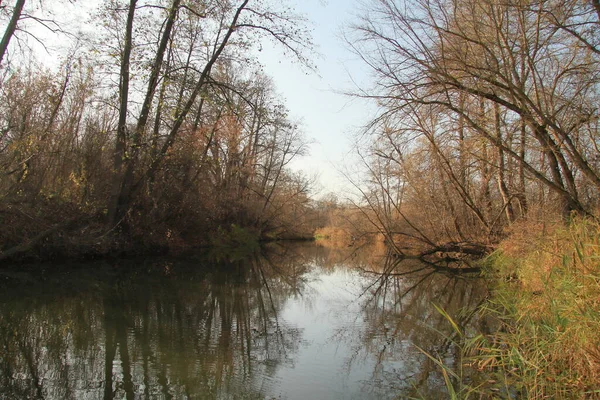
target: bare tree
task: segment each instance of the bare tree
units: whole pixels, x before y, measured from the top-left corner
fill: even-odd
[[[596,128],[597,112],[592,105],[597,101],[598,67],[597,38],[591,33],[597,28],[598,18],[594,2],[509,1],[373,0],[367,7],[348,37],[348,42],[378,77],[375,87],[361,90],[357,95],[375,99],[381,107],[380,117],[371,124],[372,131],[394,150],[386,155],[400,162],[404,179],[417,179],[406,172],[408,155],[423,152],[429,155],[429,165],[443,173],[436,178],[443,184],[439,189],[455,217],[461,215],[454,198],[470,211],[455,223],[455,233],[462,237],[473,216],[483,231],[492,234],[516,219],[514,201],[518,202],[523,213],[529,210],[526,194],[535,186],[552,193],[558,201],[562,215],[568,217],[571,212],[590,213],[596,203],[582,200],[580,192],[600,191],[600,168],[595,155],[598,137]],[[419,178],[419,185],[430,184]]]
[[[110,219],[113,224],[121,220],[127,212],[131,204],[132,198],[145,184],[155,176],[165,156],[182,130],[186,128],[186,122],[192,110],[197,107],[197,100],[210,82],[213,70],[230,46],[230,40],[237,32],[241,40],[248,40],[251,32],[266,34],[289,49],[302,60],[302,47],[305,43],[301,36],[297,36],[293,22],[293,16],[285,13],[280,14],[260,9],[260,4],[254,4],[249,0],[241,1],[235,6],[215,3],[211,11],[215,26],[203,65],[196,67],[187,63],[185,68],[195,70],[194,82],[188,80],[188,74],[184,83],[189,86],[189,92],[179,97],[172,121],[168,122],[161,145],[157,149],[151,162],[140,171],[138,163],[138,152],[143,143],[151,106],[155,100],[156,89],[160,74],[166,80],[163,62],[168,43],[177,40],[172,31],[178,12],[185,7],[177,0],[170,5],[168,15],[165,20],[161,38],[149,74],[148,85],[131,140],[125,171],[120,172],[119,164],[116,160],[114,189],[109,208]],[[196,14],[197,19],[208,18],[212,15]],[[202,111],[198,106],[197,113]]]

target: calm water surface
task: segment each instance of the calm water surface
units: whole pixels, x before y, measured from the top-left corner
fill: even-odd
[[[275,246],[259,256],[235,260],[202,256],[118,261],[54,266],[42,265],[0,270],[0,399],[399,399],[416,396],[428,399],[446,398],[443,380],[437,367],[415,347],[421,348],[452,365],[455,351],[442,334],[451,334],[451,328],[432,304],[439,305],[468,327],[480,323],[460,309],[477,306],[485,294],[481,280],[441,274],[414,262],[395,263],[381,247],[369,247],[353,253],[353,249],[335,249],[309,244]],[[392,271],[385,277],[380,276],[383,270]]]

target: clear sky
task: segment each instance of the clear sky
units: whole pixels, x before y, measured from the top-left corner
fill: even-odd
[[[319,183],[315,195],[319,197],[330,192],[336,192],[343,195],[348,185],[337,170],[346,168],[349,163],[355,162],[355,155],[351,145],[354,136],[371,116],[372,110],[364,101],[349,98],[340,93],[353,87],[352,80],[364,82],[368,75],[343,41],[341,32],[355,17],[358,0],[287,0],[298,12],[306,17],[313,29],[313,40],[317,47],[318,54],[313,60],[317,67],[317,73],[311,73],[285,58],[279,50],[272,48],[264,48],[260,58],[265,67],[266,73],[272,77],[278,91],[286,101],[292,118],[300,120],[307,137],[313,142],[310,148],[310,155],[293,161],[292,169],[301,170],[310,175],[319,174]]]
[[[353,80],[363,83],[368,79],[368,73],[342,39],[342,30],[355,19],[359,0],[273,0],[287,3],[299,13],[307,18],[317,52],[312,59],[317,68],[317,72],[311,72],[285,57],[281,48],[264,43],[259,58],[267,74],[272,77],[277,90],[284,99],[293,120],[299,121],[308,140],[312,142],[309,155],[294,160],[290,167],[295,170],[301,170],[310,176],[318,175],[318,182],[313,193],[317,198],[333,191],[343,196],[351,186],[338,172],[356,163],[356,156],[352,148],[353,137],[373,114],[372,104],[345,96],[340,92],[354,88]],[[67,1],[61,4],[56,16],[58,20],[72,21],[76,27],[91,11],[78,3]],[[67,25],[66,21],[60,23]]]

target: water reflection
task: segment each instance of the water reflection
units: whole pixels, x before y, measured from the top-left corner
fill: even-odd
[[[485,296],[485,289],[482,282],[472,277],[449,272],[442,272],[416,260],[397,260],[393,258],[386,258],[384,262],[369,271],[376,273],[377,278],[367,287],[363,303],[363,311],[367,321],[366,328],[361,334],[361,345],[366,353],[375,354],[378,361],[373,377],[398,383],[398,392],[406,396],[430,399],[437,398],[447,398],[444,381],[439,369],[432,360],[416,348],[417,346],[428,354],[442,360],[448,366],[457,369],[458,354],[452,344],[457,335],[449,322],[436,307],[443,310],[463,329],[470,332],[485,330],[485,321],[477,320],[477,316],[474,312]],[[389,368],[386,361],[397,364],[398,368]]]
[[[187,399],[403,398],[419,390],[429,398],[443,398],[443,382],[427,358],[415,349],[414,345],[453,361],[452,349],[436,330],[449,332],[443,317],[430,305],[434,302],[455,315],[460,308],[477,303],[483,295],[480,285],[469,279],[436,273],[428,269],[407,273],[423,266],[400,264],[385,255],[384,248],[371,248],[356,252],[351,249],[333,249],[307,244],[275,247],[263,255],[232,262],[198,258],[125,261],[64,266],[49,274],[39,267],[1,272],[0,303],[0,398],[89,399]]]

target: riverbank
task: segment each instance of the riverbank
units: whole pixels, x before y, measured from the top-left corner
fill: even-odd
[[[137,213],[127,220],[113,226],[108,225],[106,219],[106,210],[98,207],[86,207],[53,199],[43,198],[36,202],[8,202],[0,203],[0,224],[5,228],[0,231],[0,262],[15,262],[71,260],[83,260],[151,255],[177,254],[199,249],[214,248],[230,248],[245,251],[249,248],[256,248],[260,243],[276,240],[313,240],[312,230],[308,228],[301,231],[283,228],[278,230],[259,229],[252,224],[246,226],[223,219],[211,218],[190,214],[188,218],[153,218],[151,214]]]
[[[117,258],[127,256],[167,254],[192,247],[200,247],[209,244],[210,233],[217,231],[217,227],[206,223],[202,225],[196,215],[190,214],[185,225],[180,218],[159,218],[152,213],[134,213],[128,218],[115,225],[108,224],[107,211],[98,204],[83,205],[54,197],[40,196],[33,198],[26,196],[20,196],[10,201],[4,198],[0,205],[0,223],[4,228],[0,233],[0,262],[75,260],[103,258]],[[195,222],[195,230],[189,226]]]
[[[551,398],[570,399],[600,398],[600,224],[588,220],[578,219],[566,227],[561,224],[527,224],[514,229],[512,233],[487,260],[486,274],[492,283],[490,299],[481,311],[498,322],[498,329],[490,335],[480,335],[465,345],[466,357],[471,366],[482,372],[485,383],[478,388],[472,387],[462,393],[481,392],[488,394],[496,393],[502,398],[547,399]]]

